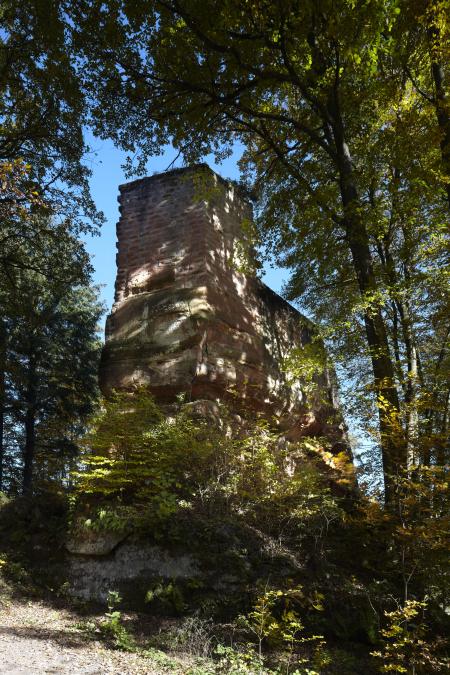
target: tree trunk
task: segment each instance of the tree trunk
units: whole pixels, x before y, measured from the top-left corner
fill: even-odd
[[[395,369],[391,358],[385,323],[376,297],[377,287],[369,241],[369,236],[361,214],[362,208],[356,186],[351,157],[344,135],[344,129],[340,114],[338,101],[334,98],[330,103],[330,115],[333,120],[333,133],[335,141],[341,198],[344,212],[344,227],[361,295],[367,303],[364,313],[365,329],[374,378],[374,387],[377,399],[386,503],[393,503],[395,496],[398,473],[407,466],[406,446],[400,425],[400,410],[398,394],[395,384]]]
[[[397,305],[401,320],[403,339],[405,346],[407,361],[406,389],[405,393],[406,421],[406,438],[408,461],[408,466],[411,467],[419,463],[418,449],[417,445],[418,435],[418,425],[419,421],[417,405],[417,399],[418,361],[417,350],[413,334],[412,323],[407,303],[397,301]]]
[[[447,391],[445,398],[445,402],[443,406],[443,411],[440,430],[441,434],[442,441],[438,450],[437,455],[437,464],[443,467],[449,464],[448,429],[449,411],[450,397],[450,391]]]
[[[396,291],[399,281],[394,261],[390,252],[389,243],[385,242],[384,250],[380,252],[380,257],[389,285],[389,293],[393,301],[395,316],[399,315],[407,363],[407,370],[405,374],[401,373],[401,383],[404,393],[407,458],[408,467],[413,466],[419,462],[417,443],[418,437],[418,421],[419,423],[417,404],[417,382],[419,377],[418,366],[418,355],[413,330],[412,320],[407,301],[402,301]],[[405,264],[405,278],[409,280],[409,273]]]
[[[5,376],[6,362],[6,329],[3,321],[0,319],[0,491],[3,491],[4,473],[4,457],[5,453],[4,446],[4,422],[5,418],[6,396]]]
[[[29,358],[29,365],[26,397],[25,434],[23,476],[23,485],[22,483],[23,494],[30,494],[32,490],[33,480],[33,468],[35,452],[35,436],[37,392],[36,375],[36,367],[34,355]]]
[[[440,426],[437,413],[439,406],[439,392],[440,390],[439,381],[441,369],[443,364],[445,365],[445,359],[447,351],[447,346],[450,329],[449,327],[444,336],[439,354],[436,361],[433,376],[429,388],[431,395],[431,399],[429,407],[425,414],[426,422],[426,434],[430,442],[425,448],[424,452],[423,463],[428,466],[430,465],[432,457],[431,458],[432,443],[436,433],[442,438],[448,436],[447,422],[448,424],[448,414],[449,392],[447,392],[443,411],[442,421]],[[442,442],[438,442],[437,455],[436,459],[438,464],[443,465],[447,463],[448,459],[444,459]]]
[[[441,133],[440,144],[446,191],[449,209],[450,211],[450,102],[445,87],[445,76],[444,69],[439,57],[440,48],[440,37],[438,28],[434,26],[429,28],[428,33],[431,44],[431,71],[435,88],[435,107],[438,126]]]
[[[374,378],[374,387],[377,399],[386,503],[393,502],[396,490],[397,476],[407,465],[406,447],[400,425],[400,407],[395,381],[394,367],[390,355],[386,327],[376,299],[365,309],[364,322]],[[361,294],[367,300],[376,290],[376,286],[366,231],[362,223],[352,218],[346,222],[346,233]]]

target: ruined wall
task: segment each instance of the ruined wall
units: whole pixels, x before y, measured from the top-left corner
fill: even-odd
[[[283,416],[310,412],[311,402],[306,401],[300,382],[288,385],[281,364],[290,348],[310,342],[312,327],[302,315],[258,279],[237,270],[237,263],[243,223],[252,217],[251,207],[234,186],[221,178],[204,165],[167,172],[120,186],[120,219],[117,227],[118,245],[115,302],[106,327],[106,342],[101,363],[101,385],[104,391],[146,384],[160,401],[169,401],[183,391],[189,399],[225,399],[256,411]],[[324,375],[321,382],[322,392],[331,407],[333,403],[333,390]]]
[[[283,360],[292,348],[310,342],[314,327],[296,310],[254,276],[237,270],[243,223],[252,219],[251,207],[233,186],[203,166],[173,171],[123,185],[120,189],[120,218],[117,228],[118,244],[115,304],[108,319],[101,368],[101,387],[106,393],[113,389],[131,389],[137,385],[147,385],[160,403],[171,402],[182,392],[190,402],[184,408],[213,424],[220,423],[221,408],[214,401],[227,401],[239,433],[248,429],[259,412],[279,423],[278,447],[293,447],[287,470],[291,476],[309,461],[303,451],[295,452],[296,444],[289,444],[303,436],[326,436],[323,452],[313,456],[314,465],[322,458],[322,467],[337,492],[346,490],[335,481],[334,454],[346,448],[345,435],[326,374],[319,381],[319,396],[309,400],[300,381],[288,383],[282,367]],[[186,540],[168,535],[153,541],[150,536],[112,531],[101,532],[84,527],[74,530],[66,543],[70,556],[70,592],[77,597],[105,601],[109,589],[116,589],[135,607],[143,603],[147,590],[163,579],[174,580],[191,595],[197,587],[199,597],[190,596],[190,602],[204,603],[204,593],[240,596],[270,568],[286,579],[297,572],[297,559],[282,547],[276,553],[271,539],[257,529],[239,523],[203,529],[204,525],[189,511],[179,513],[181,530],[192,534]],[[252,411],[252,415],[240,416],[241,408]]]

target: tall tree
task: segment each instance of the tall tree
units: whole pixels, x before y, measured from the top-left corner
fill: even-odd
[[[405,75],[412,84],[417,92],[435,113],[438,133],[436,139],[440,147],[442,163],[441,173],[444,190],[446,194],[449,210],[450,208],[450,96],[449,83],[450,57],[448,46],[450,37],[450,4],[448,0],[417,0],[399,3],[400,15],[395,27],[396,52],[401,61]]]
[[[401,280],[396,274],[403,261],[400,255],[393,262],[393,252],[406,251],[411,233],[425,214],[425,228],[443,218],[433,194],[441,194],[444,184],[437,179],[441,157],[435,131],[436,121],[431,122],[413,90],[407,87],[396,51],[395,31],[400,9],[395,1],[373,0],[355,5],[351,0],[271,3],[264,2],[157,0],[153,2],[79,2],[74,12],[74,47],[80,55],[96,131],[134,152],[138,158],[137,171],[143,171],[147,158],[171,141],[189,162],[214,151],[220,160],[238,138],[246,147],[243,163],[249,178],[259,189],[263,231],[274,239],[280,254],[291,252],[286,261],[297,270],[310,258],[311,279],[317,281],[326,267],[326,284],[344,284],[339,300],[340,313],[346,308],[362,322],[364,350],[371,366],[371,389],[376,398],[387,502],[394,499],[397,472],[406,467],[415,414],[409,402],[415,397],[412,375],[408,384],[399,380],[396,340],[400,335],[411,373],[417,360],[403,284],[407,270]],[[420,215],[415,214],[413,201],[403,204],[405,191],[425,183],[425,197],[413,191],[420,204]],[[399,129],[410,122],[418,135],[413,144]],[[395,222],[391,229],[386,214],[390,209]],[[405,424],[405,407],[413,411]],[[293,295],[304,293],[299,284]],[[344,295],[348,289],[352,303]]]
[[[84,95],[67,47],[70,28],[68,9],[71,5],[63,0],[31,0],[20,3],[4,0],[0,4],[2,30],[0,36],[0,312],[2,319],[0,334],[0,468],[5,458],[10,464],[11,452],[5,456],[5,445],[21,443],[22,424],[26,429],[25,456],[32,459],[36,442],[36,425],[41,429],[42,407],[47,405],[42,389],[42,358],[45,353],[47,373],[55,372],[57,354],[50,349],[52,342],[46,334],[50,329],[60,331],[68,323],[69,297],[80,284],[80,324],[90,338],[92,318],[99,313],[94,298],[87,299],[90,268],[87,256],[74,238],[82,231],[95,232],[103,217],[96,209],[89,191],[90,170],[85,160],[90,151],[85,141],[83,127],[87,117]],[[26,378],[21,385],[21,396],[11,368],[11,355],[18,349],[15,367],[28,365]],[[73,367],[77,362],[75,354],[69,355],[62,336],[53,344]],[[92,394],[92,375],[87,375],[86,401]],[[19,422],[17,416],[26,399],[28,413]],[[32,460],[26,463],[26,483],[30,481]],[[60,394],[53,392],[53,400],[59,400]],[[69,382],[67,372],[60,381]],[[93,365],[92,358],[86,358],[86,364]],[[84,303],[86,311],[84,316],[81,307]],[[65,306],[66,316],[60,315]],[[48,361],[52,353],[55,361]]]
[[[0,39],[0,175],[11,173],[10,187],[17,188],[0,192],[0,206],[23,204],[28,201],[27,189],[53,209],[54,214],[71,219],[73,228],[92,229],[92,223],[99,223],[102,217],[96,210],[90,194],[88,182],[90,171],[84,160],[89,151],[83,136],[83,124],[86,120],[85,101],[67,48],[68,16],[64,9],[70,4],[60,0],[28,0],[18,3],[13,0],[2,0],[0,9],[2,28]],[[1,222],[0,244],[6,235],[11,238],[11,222]],[[22,164],[22,173],[17,172],[17,164]],[[3,228],[10,226],[6,233]]]
[[[17,268],[14,275],[1,276],[2,290],[7,286],[8,301],[4,318],[8,325],[8,334],[4,354],[4,413],[8,413],[9,424],[15,431],[12,449],[3,444],[3,454],[21,452],[15,461],[22,467],[22,489],[26,494],[32,490],[36,461],[39,475],[50,476],[44,465],[57,465],[63,469],[65,460],[75,448],[73,440],[95,404],[97,389],[97,364],[100,343],[97,334],[97,325],[102,309],[89,285],[91,268],[82,244],[70,234],[70,228],[56,227],[59,236],[54,237],[55,229],[50,227],[44,254],[35,250],[29,242],[23,243],[21,254],[28,258],[28,269]],[[46,230],[41,223],[41,233]]]

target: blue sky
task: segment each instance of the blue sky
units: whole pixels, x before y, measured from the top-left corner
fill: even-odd
[[[92,171],[91,184],[92,194],[97,207],[105,213],[106,221],[101,230],[100,236],[94,237],[86,237],[86,245],[91,257],[94,268],[94,283],[101,286],[101,297],[106,307],[106,312],[110,311],[113,302],[116,267],[116,224],[119,216],[117,199],[119,185],[133,179],[127,179],[122,168],[127,154],[115,148],[111,141],[104,141],[91,137],[87,140],[94,151],[89,160]],[[212,156],[206,159],[207,163],[223,177],[237,179],[239,175],[237,164],[240,155],[236,153],[219,165],[215,164]],[[164,154],[151,160],[147,167],[147,175],[166,170],[175,158],[177,153],[169,146]],[[267,267],[264,281],[276,291],[280,292],[283,282],[287,276],[286,270],[271,269]],[[182,166],[179,159],[175,166]]]

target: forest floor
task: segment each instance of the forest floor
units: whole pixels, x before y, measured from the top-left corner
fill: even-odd
[[[138,675],[143,674],[154,675],[168,671],[156,668],[149,660],[140,654],[117,651],[108,648],[99,640],[89,639],[79,626],[81,617],[67,609],[57,609],[40,601],[10,598],[0,604],[0,671],[2,675],[70,674],[75,675]]]
[[[189,621],[134,612],[118,612],[120,633],[128,651],[117,648],[114,637],[104,631],[112,615],[105,613],[105,609],[87,603],[77,602],[57,594],[50,594],[37,588],[24,588],[21,583],[4,582],[0,565],[0,675],[212,675],[219,672],[261,672],[251,668],[249,664],[239,659],[240,667],[213,658],[217,639],[199,619]],[[354,654],[349,644],[350,651],[336,650],[327,673],[338,675],[353,675],[374,672],[365,653],[356,644]]]

